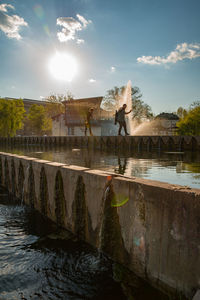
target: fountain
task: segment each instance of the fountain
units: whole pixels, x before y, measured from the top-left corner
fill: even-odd
[[[131,110],[132,108],[132,88],[131,81],[129,80],[125,89],[125,91],[120,100],[118,104],[118,108],[125,104],[127,105],[126,112]],[[133,133],[133,124],[132,113],[131,113],[126,116],[127,130],[131,136]]]

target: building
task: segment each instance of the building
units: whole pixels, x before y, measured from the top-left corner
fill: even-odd
[[[176,114],[172,113],[168,113],[162,112],[162,113],[156,116],[155,119],[156,123],[156,127],[153,129],[157,131],[157,134],[162,135],[174,135],[176,132],[176,124],[179,120],[179,118]]]
[[[25,98],[17,98],[19,99],[10,97],[5,97],[5,99],[10,100],[17,100],[21,99],[22,100],[24,104],[24,108],[27,113],[28,113],[31,106],[35,104],[39,105],[43,105],[43,107],[46,103],[45,99],[44,101],[42,100],[37,100]]]
[[[93,116],[91,123],[93,135],[97,136],[106,135],[116,135],[115,129],[113,112],[106,111],[101,108],[101,104],[103,97],[93,97],[91,98],[84,98],[71,100],[63,102],[65,106],[65,113],[57,116],[53,118],[53,124],[52,135],[56,136],[59,135],[70,135],[83,136],[85,133],[85,123],[86,117],[88,110],[92,108],[94,109]]]
[[[52,135],[55,136],[66,136],[67,134],[68,129],[67,128],[65,124],[65,114],[61,114],[57,115],[53,117],[52,118]]]

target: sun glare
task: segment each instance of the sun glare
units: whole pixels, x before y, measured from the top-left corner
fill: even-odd
[[[70,82],[73,79],[77,72],[77,62],[74,57],[66,53],[60,53],[58,52],[50,59],[49,64],[49,69],[51,73],[56,79]]]

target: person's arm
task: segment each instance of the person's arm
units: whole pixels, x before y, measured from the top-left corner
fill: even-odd
[[[132,108],[129,112],[125,112],[125,114],[130,114],[128,113],[132,112]]]

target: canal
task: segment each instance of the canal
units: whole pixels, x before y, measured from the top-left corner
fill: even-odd
[[[40,299],[45,300],[55,300],[59,299],[68,300],[90,299],[99,300],[122,300],[131,299],[123,291],[113,272],[115,264],[105,256],[85,243],[78,241],[75,236],[68,232],[59,230],[51,223],[35,211],[19,203],[15,203],[10,200],[5,190],[1,189],[0,192],[0,291],[0,300],[36,300]],[[135,281],[135,288],[128,292],[132,299],[141,300],[149,299],[156,300],[169,299],[136,278]]]
[[[119,152],[106,152],[97,150],[80,148],[53,147],[49,147],[34,145],[30,146],[26,146],[11,148],[1,148],[0,151],[3,151],[13,153],[20,155],[25,155],[41,159],[58,162],[66,164],[83,166],[89,168],[102,170],[131,177],[138,177],[176,184],[193,188],[200,188],[200,152],[162,152],[158,151],[148,152],[133,152],[127,151]]]

